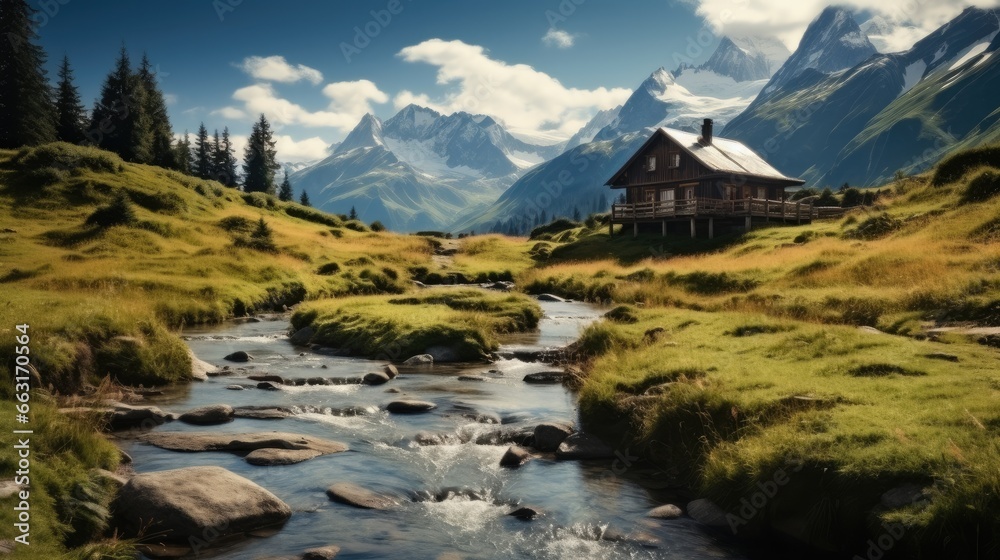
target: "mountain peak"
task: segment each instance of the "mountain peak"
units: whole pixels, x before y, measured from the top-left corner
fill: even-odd
[[[809,24],[796,50],[776,73],[763,91],[763,95],[767,95],[795,78],[805,70],[812,69],[822,73],[828,74],[853,67],[878,52],[859,26],[850,12],[841,7],[832,6],[827,8]]]
[[[738,82],[767,79],[772,75],[768,59],[761,52],[739,46],[730,38],[724,36],[711,56],[699,69],[711,71],[722,76],[727,76]]]
[[[644,89],[654,96],[662,93],[671,85],[675,84],[673,74],[662,67],[658,67],[640,86],[640,89]]]
[[[370,113],[366,113],[337,149],[337,153],[344,153],[359,148],[384,146],[383,131],[382,123],[377,117]]]

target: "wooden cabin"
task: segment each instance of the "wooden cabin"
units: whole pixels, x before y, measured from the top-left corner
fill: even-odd
[[[612,205],[611,230],[617,224],[632,224],[633,234],[660,224],[664,235],[670,230],[683,230],[689,227],[693,238],[699,229],[706,229],[709,237],[713,236],[717,228],[749,230],[755,222],[775,221],[801,223],[812,221],[815,212],[810,202],[786,202],[785,188],[804,185],[804,180],[785,176],[740,142],[713,136],[713,120],[705,118],[701,135],[668,128],[659,128],[628,161],[605,184],[611,188],[624,190],[625,202]]]

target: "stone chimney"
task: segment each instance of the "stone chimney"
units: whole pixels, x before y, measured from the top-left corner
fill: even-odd
[[[705,118],[703,122],[702,127],[701,143],[705,145],[711,145],[713,137],[713,123],[712,119]]]

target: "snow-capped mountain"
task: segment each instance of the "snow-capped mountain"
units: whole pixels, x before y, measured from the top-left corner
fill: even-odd
[[[466,214],[456,224],[457,231],[492,229],[523,232],[543,217],[585,215],[591,212],[606,210],[611,194],[603,184],[657,127],[663,126],[698,131],[704,118],[712,118],[718,126],[722,126],[745,109],[765,85],[770,74],[766,72],[761,79],[743,80],[733,78],[751,76],[750,71],[759,73],[787,56],[787,49],[775,42],[744,40],[741,47],[731,40],[724,40],[706,64],[696,67],[681,68],[676,75],[660,67],[645,79],[621,107],[598,114],[568,142],[565,153],[533,169],[513,184],[488,211],[477,214]]]
[[[512,137],[491,117],[460,112],[445,116],[428,108],[410,105],[383,123],[372,114],[365,115],[330,157],[308,168],[296,172],[290,177],[295,188],[309,192],[314,205],[328,211],[344,213],[353,205],[366,221],[379,220],[393,230],[445,229],[461,211],[485,207],[529,168],[556,155],[558,147],[532,145]]]
[[[611,124],[617,117],[623,105],[620,105],[614,108],[600,111],[567,141],[565,147],[564,151],[568,151],[578,146],[592,141],[598,132],[605,127]]]
[[[721,134],[741,141],[768,157],[770,162],[787,173],[797,175],[819,185],[874,185],[884,183],[896,170],[921,171],[951,149],[997,139],[1000,129],[996,116],[995,92],[1000,85],[999,11],[970,8],[902,53],[876,54],[845,71],[835,71],[825,75],[810,69],[763,100],[759,99],[725,128]],[[803,49],[812,47],[803,40]],[[789,61],[800,57],[797,51]]]
[[[694,131],[708,114],[721,126],[737,115],[753,100],[764,84],[763,80],[740,82],[708,70],[685,70],[679,79],[675,79],[673,74],[661,67],[650,75],[633,93],[619,111],[617,117],[594,136],[595,141],[609,140],[628,133],[651,130],[661,126],[667,126]]]
[[[827,7],[808,27],[796,50],[774,75],[763,91],[762,98],[770,95],[809,69],[826,74],[850,68],[865,60],[878,52],[858,25],[850,12],[841,7]]]

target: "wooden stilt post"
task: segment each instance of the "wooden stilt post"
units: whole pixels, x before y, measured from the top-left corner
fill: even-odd
[[[667,232],[667,221],[663,219],[662,224],[662,236],[666,238]]]
[[[614,230],[614,225],[613,221],[609,220],[609,237],[613,236]]]
[[[797,200],[796,205],[796,222],[797,224],[801,224],[801,202]]]
[[[633,237],[637,237],[638,233],[638,223],[637,221],[633,223]]]
[[[691,238],[695,238],[696,236],[696,220],[695,218],[691,218],[690,223],[690,228]]]
[[[713,239],[714,237],[714,218],[710,217],[709,220],[708,225],[709,239]]]
[[[752,222],[752,217],[750,216],[746,216],[745,219],[745,228],[746,232],[751,230]]]

